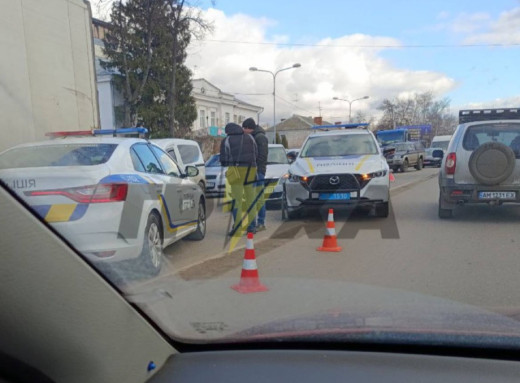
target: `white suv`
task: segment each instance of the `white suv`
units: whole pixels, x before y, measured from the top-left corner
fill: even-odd
[[[483,109],[481,110],[460,110],[459,115],[459,124],[451,140],[439,174],[439,186],[440,190],[438,212],[440,218],[450,218],[456,206],[462,206],[469,203],[486,203],[492,205],[500,205],[504,203],[520,203],[520,109]]]
[[[341,207],[354,206],[374,208],[376,217],[387,217],[389,213],[389,167],[373,134],[369,130],[358,127],[367,127],[366,123],[317,127],[323,129],[332,128],[336,129],[329,131],[320,131],[309,136],[304,143],[297,159],[291,165],[283,183],[282,212],[282,218],[293,218],[306,208],[325,206],[334,206]],[[337,130],[338,127],[344,127],[344,130]]]

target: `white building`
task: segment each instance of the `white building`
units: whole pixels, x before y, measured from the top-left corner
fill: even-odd
[[[227,123],[232,122],[240,124],[247,118],[253,118],[257,123],[259,119],[259,114],[263,111],[262,107],[249,104],[236,98],[231,94],[224,92],[206,80],[204,79],[194,79],[192,82],[193,88],[192,95],[195,100],[198,118],[193,124],[192,129],[195,133],[205,133],[216,136],[224,134],[223,130]]]

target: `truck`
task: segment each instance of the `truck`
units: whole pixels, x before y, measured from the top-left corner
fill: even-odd
[[[389,145],[399,142],[415,141],[419,141],[425,146],[429,146],[431,138],[432,125],[410,125],[408,126],[399,126],[395,129],[389,130],[383,130],[376,132],[376,137],[380,145],[384,148]]]
[[[21,143],[45,139],[45,134],[51,132],[89,130],[99,127],[99,118],[92,30],[92,16],[89,2],[85,0],[53,0],[37,1],[11,0],[2,2],[2,12],[0,12],[0,35],[5,46],[5,52],[0,58],[0,89],[0,111],[4,129],[0,143],[0,151]]]

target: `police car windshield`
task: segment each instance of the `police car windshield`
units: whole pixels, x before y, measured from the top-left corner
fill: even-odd
[[[302,151],[301,157],[317,157],[338,156],[361,155],[372,155],[379,154],[375,143],[371,136],[367,134],[353,134],[351,135],[331,135],[310,137],[303,148]]]
[[[9,150],[0,155],[0,169],[15,168],[48,167],[67,166],[89,166],[102,164],[108,161],[117,146],[116,144],[58,144],[54,145],[46,145],[22,147]]]

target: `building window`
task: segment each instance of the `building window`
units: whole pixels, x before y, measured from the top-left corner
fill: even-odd
[[[225,114],[225,125],[227,125],[230,121],[230,114],[231,113],[227,112]]]
[[[214,111],[209,112],[211,113],[210,126],[216,126],[216,112]]]
[[[240,124],[245,120],[245,116],[241,115],[239,117],[238,123]]]
[[[205,110],[201,109],[199,112],[199,124],[201,129],[206,127],[206,121]]]

